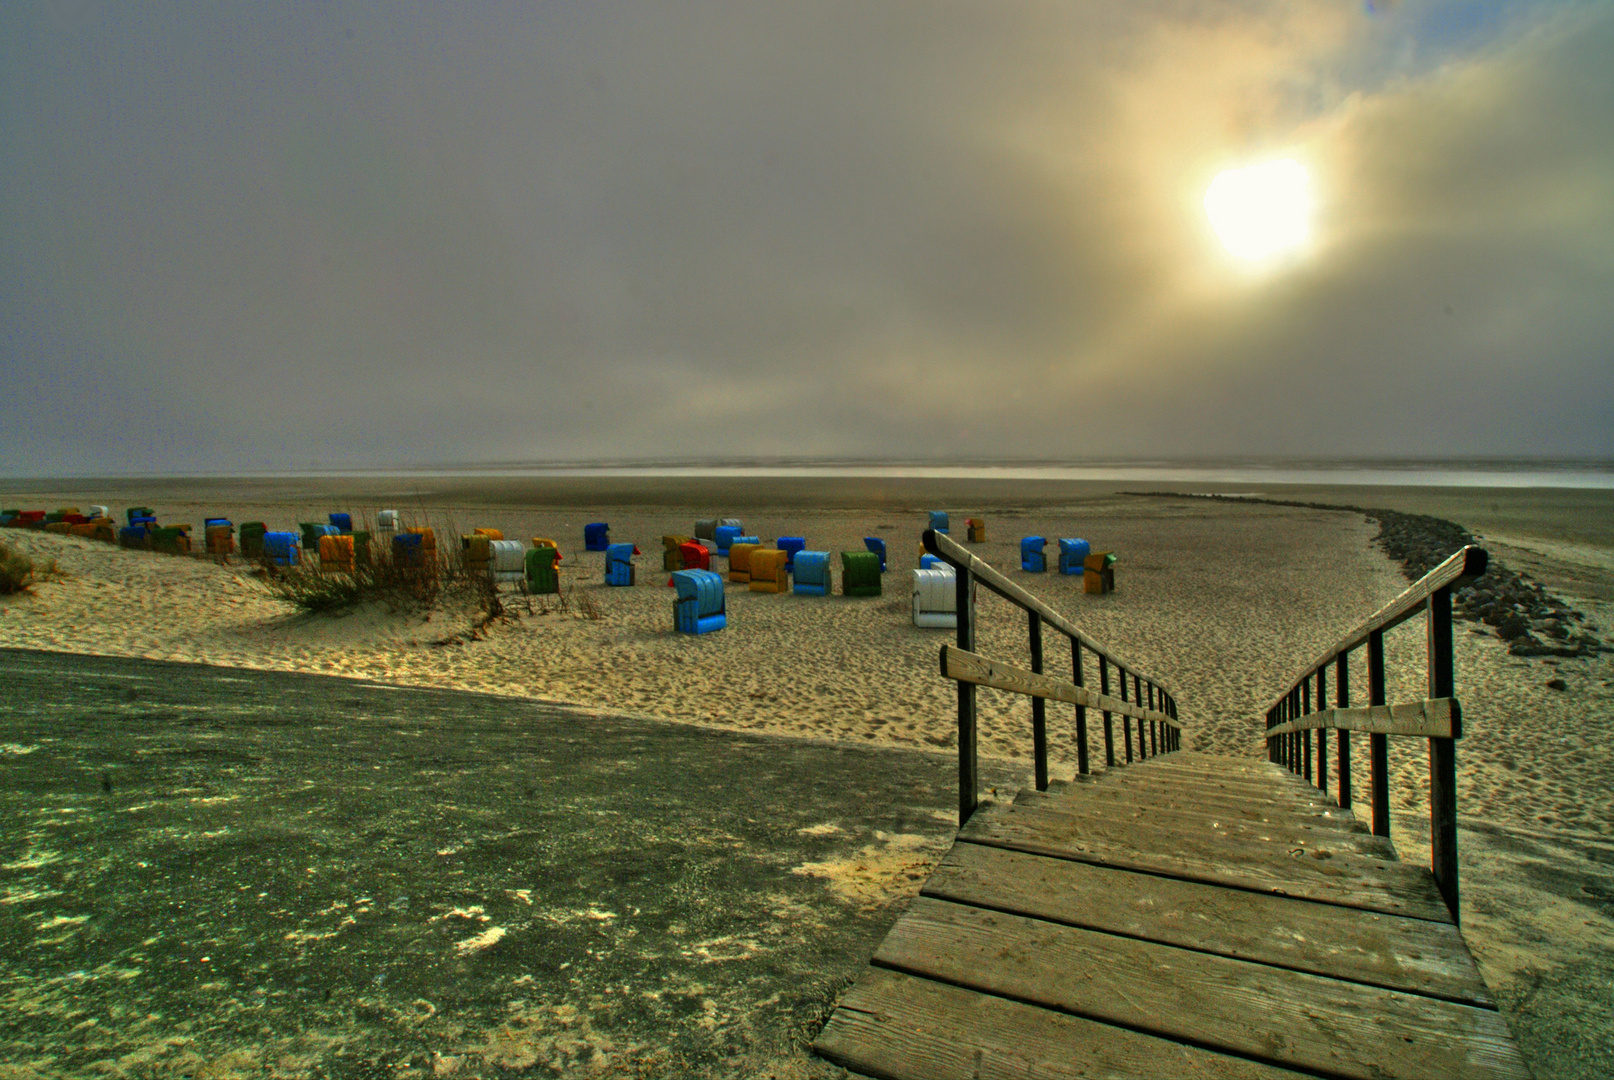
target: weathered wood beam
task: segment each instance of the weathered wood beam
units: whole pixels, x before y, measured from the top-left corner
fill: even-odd
[[[1453,739],[1461,737],[1461,708],[1456,698],[1446,697],[1392,705],[1326,709],[1308,714],[1266,730],[1263,739],[1306,730],[1327,729],[1364,732],[1383,735],[1397,735]]]
[[[955,680],[1117,713],[1128,717],[1157,721],[1175,729],[1181,729],[1181,723],[1164,713],[1142,707],[1135,703],[1097,693],[1068,681],[1041,674],[1013,665],[988,659],[950,645],[943,645],[940,654],[941,673],[946,677]]]

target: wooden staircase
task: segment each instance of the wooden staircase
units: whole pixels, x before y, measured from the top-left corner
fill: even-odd
[[[1317,789],[1272,762],[1180,752],[980,808],[961,829],[955,844],[820,1032],[813,1049],[857,1074],[886,1078],[1175,1077],[1528,1077],[1529,1073],[1473,962],[1430,870],[1399,863],[1388,839],[1374,835]]]

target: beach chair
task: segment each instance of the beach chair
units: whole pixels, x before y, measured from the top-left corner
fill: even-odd
[[[191,550],[188,526],[178,525],[155,529],[151,535],[151,548],[156,551],[168,554],[188,554]]]
[[[954,570],[950,566],[945,568],[919,569],[912,570],[913,625],[920,628],[934,628],[957,629],[956,578]]]
[[[606,551],[610,547],[608,523],[596,522],[584,525],[584,536],[585,550],[592,551]]]
[[[920,556],[919,565],[919,569],[947,568],[950,569],[950,565],[938,556],[927,552]]]
[[[103,505],[91,505],[86,512],[91,519],[110,518],[110,512],[108,507]]]
[[[824,596],[831,594],[831,583],[830,552],[802,550],[796,553],[792,562],[793,591],[797,594]]]
[[[749,590],[759,592],[784,593],[789,591],[790,581],[787,551],[775,549],[759,549],[751,552],[749,560]]]
[[[542,547],[546,547],[554,549],[556,553],[555,558],[556,563],[562,561],[563,557],[558,547],[558,543],[553,539],[541,537],[533,537],[530,542],[534,548]]]
[[[351,513],[333,512],[328,515],[329,524],[335,527],[340,534],[349,534],[353,532],[353,527]]]
[[[552,546],[536,546],[526,551],[524,556],[525,584],[526,592],[533,595],[554,594],[559,593],[557,564],[560,556],[558,548]]]
[[[300,534],[288,531],[270,531],[263,535],[263,549],[265,558],[277,566],[293,566],[298,564],[300,555]]]
[[[887,553],[885,541],[881,538],[875,537],[864,537],[863,541],[867,550],[878,557],[880,570],[884,572],[887,568]]]
[[[793,569],[793,562],[795,554],[805,548],[805,538],[797,536],[778,537],[775,546],[780,550],[786,552],[786,566]]]
[[[354,549],[354,561],[356,567],[367,567],[372,565],[373,560],[371,544],[371,535],[368,531],[356,530],[351,533]]]
[[[1046,560],[1044,550],[1047,540],[1041,536],[1031,536],[1021,539],[1021,568],[1023,572],[1038,573],[1046,572]]]
[[[881,596],[880,559],[870,551],[855,552],[843,551],[841,555],[842,567],[842,595],[856,597]]]
[[[690,540],[679,545],[679,554],[682,564],[678,569],[685,570],[709,570],[710,552],[705,546],[700,543]]]
[[[1084,594],[1102,594],[1114,592],[1114,577],[1113,566],[1116,560],[1115,554],[1108,552],[1096,552],[1088,555],[1084,561]]]
[[[494,528],[478,527],[473,529],[473,535],[483,536],[491,541],[499,541],[504,539],[504,535],[501,530]]]
[[[718,555],[728,556],[732,546],[743,533],[743,528],[737,524],[720,524],[714,528],[714,540]]]
[[[427,546],[425,534],[419,532],[409,531],[392,536],[392,556],[394,566],[401,569],[416,570],[425,570],[435,566],[435,546]],[[267,552],[267,533],[265,539]]]
[[[706,540],[715,542],[715,530],[718,523],[717,518],[711,519],[698,519],[694,524],[694,539],[699,540]]]
[[[633,561],[634,556],[640,554],[639,549],[631,543],[608,544],[605,554],[605,583],[610,586],[633,586],[636,582],[635,567]]]
[[[135,550],[145,549],[149,547],[149,537],[147,529],[143,526],[131,526],[123,526],[118,532],[118,542],[120,547]]]
[[[929,511],[929,528],[937,532],[946,533],[949,531],[949,516],[946,512],[938,511]]]
[[[474,534],[461,534],[461,555],[463,567],[467,576],[480,577],[487,573],[491,554],[491,541],[485,536]]]
[[[1067,539],[1063,538],[1058,540],[1059,553],[1058,558],[1058,572],[1063,575],[1083,574],[1085,560],[1091,552],[1089,542],[1083,539]]]
[[[394,532],[398,530],[401,524],[398,510],[385,509],[378,511],[376,518],[376,527],[378,532]]]
[[[126,523],[131,525],[136,523],[136,518],[141,517],[155,519],[155,513],[153,509],[145,506],[135,506],[126,509]]]
[[[967,518],[966,522],[967,528],[967,540],[971,543],[986,543],[986,532],[984,520],[976,518]]]
[[[525,554],[528,549],[518,540],[501,539],[489,540],[488,572],[495,583],[519,583],[525,578]]]
[[[663,545],[663,570],[676,571],[685,568],[680,548],[682,544],[693,541],[691,537],[678,534],[670,534],[661,536],[661,541]]]
[[[205,549],[209,555],[226,555],[233,554],[235,550],[235,529],[230,522],[220,519],[213,519],[204,524],[204,533]]]
[[[329,534],[319,537],[318,546],[321,573],[343,573],[352,574],[354,570],[354,543],[351,535]]]
[[[750,579],[750,560],[753,553],[761,548],[760,544],[753,542],[735,543],[728,550],[728,581],[736,583],[748,583]]]
[[[241,554],[246,558],[255,559],[262,557],[263,553],[263,536],[268,530],[266,524],[262,522],[248,522],[242,524],[238,531]]]
[[[726,610],[724,584],[720,574],[708,570],[691,569],[675,572],[672,576],[672,583],[676,590],[674,605],[674,632],[702,635],[726,627]]]

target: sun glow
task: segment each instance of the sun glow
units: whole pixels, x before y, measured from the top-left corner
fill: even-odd
[[[1245,260],[1260,260],[1298,247],[1307,238],[1310,212],[1309,177],[1303,165],[1292,159],[1282,159],[1219,173],[1206,191],[1203,206],[1214,230],[1230,253]]]

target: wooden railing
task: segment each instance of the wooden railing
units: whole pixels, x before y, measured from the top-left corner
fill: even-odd
[[[1351,732],[1368,733],[1373,834],[1389,837],[1388,735],[1426,737],[1429,743],[1432,872],[1455,921],[1459,913],[1456,831],[1455,742],[1461,735],[1461,708],[1456,698],[1452,627],[1452,587],[1485,572],[1488,554],[1481,548],[1469,545],[1448,558],[1302,668],[1296,680],[1266,708],[1266,739],[1270,758],[1327,790],[1327,731],[1337,731],[1337,789],[1339,806],[1351,808]],[[1393,706],[1386,704],[1384,633],[1422,611],[1427,619],[1427,699]],[[1349,653],[1366,644],[1368,699],[1366,707],[1350,707]],[[1334,665],[1334,707],[1328,708],[1326,670]]]
[[[978,806],[976,688],[983,685],[1031,696],[1036,789],[1048,789],[1046,702],[1049,698],[1074,705],[1079,775],[1090,773],[1086,709],[1102,710],[1106,768],[1117,767],[1112,717],[1122,716],[1125,762],[1134,761],[1133,722],[1137,723],[1137,760],[1181,748],[1181,732],[1176,699],[1159,681],[1143,674],[1138,667],[1095,643],[1070,622],[945,534],[927,530],[922,538],[925,549],[955,568],[958,645],[941,648],[941,674],[957,682],[960,824],[965,824]],[[975,582],[996,593],[1027,612],[1031,666],[1030,670],[978,656],[975,652]],[[1072,651],[1072,681],[1044,675],[1043,625],[1067,637]],[[1083,650],[1098,657],[1099,689],[1096,693],[1085,686]],[[1111,668],[1118,677],[1120,697],[1111,696]]]

